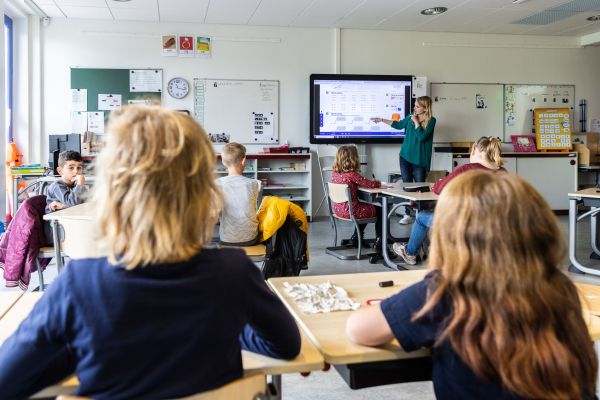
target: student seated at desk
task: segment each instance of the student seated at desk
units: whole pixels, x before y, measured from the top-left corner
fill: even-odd
[[[242,246],[250,246],[256,244],[258,235],[257,202],[259,194],[259,184],[257,180],[243,176],[246,158],[246,148],[238,143],[232,142],[225,145],[222,150],[221,157],[223,165],[228,168],[228,176],[217,179],[217,183],[224,195],[224,204],[221,212],[219,229],[220,243],[225,245]]]
[[[350,189],[354,218],[377,218],[375,227],[376,237],[375,249],[380,250],[382,220],[381,217],[381,208],[373,205],[358,201],[358,187],[373,188],[377,188],[381,187],[381,182],[377,180],[370,180],[365,178],[359,173],[360,169],[360,162],[356,145],[343,145],[338,148],[335,160],[332,166],[332,182],[338,184],[346,184]],[[334,204],[333,210],[336,215],[343,218],[350,218],[349,207],[348,202]],[[359,225],[360,232],[354,232],[350,240],[353,246],[357,246],[358,242],[358,237],[363,238],[364,232],[366,225]]]
[[[501,143],[499,139],[489,136],[479,138],[471,147],[470,162],[457,168],[451,173],[434,184],[431,189],[435,194],[440,194],[443,189],[452,179],[466,171],[478,169],[507,172],[503,167],[504,162],[501,156]],[[431,227],[434,213],[430,210],[421,210],[417,215],[416,221],[412,228],[408,243],[394,243],[392,247],[394,252],[402,258],[404,262],[410,265],[415,265],[417,261],[416,257],[420,249],[427,237],[428,232]]]
[[[555,216],[542,196],[525,180],[515,175],[491,173],[487,171],[471,171],[458,177],[448,185],[439,198],[432,230],[430,264],[433,269],[424,279],[376,305],[363,308],[352,314],[347,322],[347,333],[353,342],[376,347],[396,338],[404,350],[413,351],[423,347],[433,349],[433,383],[437,399],[593,399],[598,367],[598,361],[582,312],[577,290],[568,277],[558,269],[565,257],[565,244]]]
[[[240,249],[211,249],[206,247],[219,214],[222,198],[213,176],[216,158],[206,133],[192,118],[182,113],[156,108],[124,107],[123,111],[113,111],[107,130],[106,146],[98,157],[98,175],[93,190],[99,241],[109,253],[106,258],[74,260],[63,270],[15,333],[0,348],[0,397],[4,399],[23,398],[75,372],[80,382],[78,394],[100,399],[131,398],[177,398],[219,387],[243,375],[241,348],[278,358],[293,359],[300,351],[300,335],[293,318],[279,299],[266,285],[259,271]]]
[[[83,173],[83,160],[79,152],[68,150],[60,153],[58,160],[58,165],[57,170],[61,178],[49,186],[46,193],[47,199],[46,213],[55,211],[83,203],[83,197],[87,190]]]

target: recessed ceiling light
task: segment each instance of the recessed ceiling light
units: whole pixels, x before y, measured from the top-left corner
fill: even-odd
[[[596,21],[600,20],[600,14],[592,16],[591,16],[586,19],[589,21]]]
[[[447,11],[449,9],[446,7],[431,7],[433,8],[428,8],[421,11],[421,14],[426,15],[438,15],[443,13]]]

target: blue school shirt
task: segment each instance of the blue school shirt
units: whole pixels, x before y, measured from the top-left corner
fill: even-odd
[[[394,335],[404,350],[410,352],[424,347],[432,349],[433,366],[432,377],[435,393],[437,400],[452,399],[483,399],[490,400],[497,399],[510,400],[522,398],[509,392],[499,383],[486,382],[475,375],[473,371],[465,364],[452,347],[449,341],[445,341],[439,349],[433,347],[438,334],[442,332],[444,319],[450,315],[450,305],[446,302],[442,302],[436,306],[433,312],[415,321],[411,321],[412,316],[423,307],[427,296],[427,289],[434,273],[429,273],[423,280],[405,289],[381,303],[381,309]]]
[[[283,304],[267,286],[255,265],[238,249],[205,249],[187,262],[140,267],[130,271],[111,265],[105,258],[73,260],[52,284],[14,335],[0,347],[0,397],[4,399],[23,398],[58,380],[76,372],[80,382],[78,394],[100,399],[129,398],[177,398],[216,388],[243,375],[241,348],[279,358],[294,358],[300,350],[300,335],[294,320]]]

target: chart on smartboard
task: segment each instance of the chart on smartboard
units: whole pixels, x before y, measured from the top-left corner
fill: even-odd
[[[347,136],[382,136],[397,135],[398,131],[391,128],[385,124],[377,124],[371,120],[375,117],[379,117],[392,120],[400,120],[406,116],[406,100],[407,92],[406,87],[410,83],[402,82],[339,82],[314,82],[319,85],[320,119],[320,137],[330,136],[334,137]]]

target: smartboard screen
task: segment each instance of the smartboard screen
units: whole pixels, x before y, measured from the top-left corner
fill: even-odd
[[[370,118],[379,117],[392,120],[401,120],[410,112],[412,101],[412,85],[413,77],[408,75],[355,75],[333,74],[312,74],[310,78],[310,143],[316,144],[337,143],[402,143],[405,134],[404,130],[397,130],[384,123],[374,123]]]

